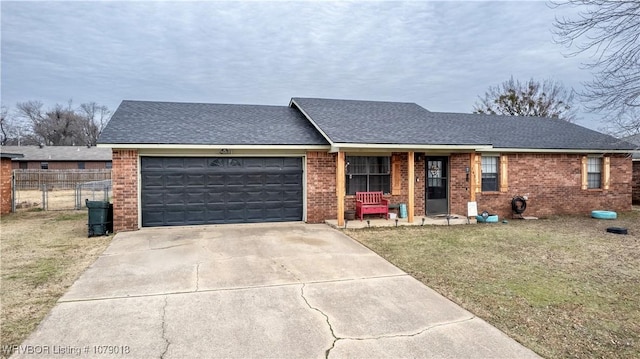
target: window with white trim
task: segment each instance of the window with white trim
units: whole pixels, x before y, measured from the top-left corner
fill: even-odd
[[[489,156],[483,155],[481,158],[481,189],[483,192],[488,191],[499,191],[499,156]]]
[[[598,157],[588,157],[587,162],[587,189],[598,189],[602,187],[602,158]]]
[[[390,156],[346,156],[346,167],[345,171],[346,177],[346,190],[347,194],[355,194],[355,192],[381,191],[384,193],[390,193]]]

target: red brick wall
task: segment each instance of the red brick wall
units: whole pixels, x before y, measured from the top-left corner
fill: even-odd
[[[11,187],[12,183],[12,162],[10,158],[0,158],[0,214],[6,214],[11,212],[11,201],[12,191]]]
[[[337,219],[336,170],[336,154],[320,152],[307,152],[307,223],[321,223],[328,219]],[[424,215],[425,205],[424,200],[425,182],[425,160],[415,161],[415,175],[418,180],[415,184],[414,204],[414,212],[416,216]],[[398,161],[402,164],[401,179],[403,186],[401,192],[385,196],[392,204],[407,203],[408,198],[407,191],[408,186],[407,153],[393,153],[392,164]],[[355,210],[355,196],[349,194],[345,199],[345,210]]]
[[[633,164],[633,187],[632,191],[633,203],[636,204],[640,205],[640,161],[634,161]]]
[[[458,154],[451,154],[449,158],[450,168],[449,180],[450,186],[449,193],[450,213],[465,216],[467,213],[467,204],[470,200],[470,195],[471,177],[467,178],[467,168],[470,168],[470,153],[460,153]]]
[[[328,219],[335,219],[337,210],[336,179],[336,154],[323,152],[307,152],[306,166],[307,176],[307,223],[321,223]]]
[[[113,165],[112,170],[113,209],[114,231],[116,232],[123,231],[138,230],[138,154],[137,150],[120,150],[114,149],[112,161]]]
[[[508,154],[508,191],[504,193],[497,192],[487,193],[478,193],[476,198],[479,212],[486,210],[508,219],[512,217],[511,200],[515,195],[528,196],[527,209],[523,215],[528,216],[545,217],[564,214],[589,214],[591,210],[598,209],[620,211],[627,211],[631,209],[631,179],[632,167],[631,160],[623,156],[611,156],[610,185],[609,190],[581,190],[581,164],[582,154]],[[462,208],[463,203],[457,203],[455,208]],[[466,213],[466,202],[464,206]]]

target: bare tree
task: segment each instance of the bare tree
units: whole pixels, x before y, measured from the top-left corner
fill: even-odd
[[[38,137],[41,142],[46,145],[95,145],[103,127],[108,119],[110,112],[106,106],[101,106],[94,103],[82,104],[78,110],[74,110],[70,100],[66,107],[59,104],[47,111],[43,111],[41,102],[35,101],[29,101],[17,104],[18,113],[30,122],[33,133]]]
[[[600,131],[619,138],[640,134],[640,108],[634,107],[626,110],[625,112],[621,113],[607,121],[605,126],[599,129]]]
[[[589,102],[588,108],[594,111],[610,111],[621,121],[625,122],[624,113],[640,106],[640,0],[568,0],[552,3],[557,7],[564,6],[582,9],[576,18],[556,18],[554,25],[555,41],[573,50],[566,56],[573,56],[583,53],[589,54],[592,60],[584,65],[594,72],[594,79],[585,84],[586,88],[580,95]]]
[[[99,136],[110,118],[111,112],[106,106],[98,104],[94,102],[81,104],[79,109],[85,118],[85,121],[83,130],[91,145],[95,145]]]
[[[490,87],[483,97],[479,97],[479,101],[474,104],[473,112],[481,114],[495,114],[513,116],[529,116],[555,118],[571,122],[575,122],[575,112],[573,108],[573,101],[574,93],[565,89],[562,84],[551,80],[546,80],[541,83],[532,79],[523,83],[511,78],[500,85]]]
[[[8,108],[3,105],[0,108],[0,145],[6,145],[8,141],[9,137],[8,134],[9,130],[8,126],[9,128]]]

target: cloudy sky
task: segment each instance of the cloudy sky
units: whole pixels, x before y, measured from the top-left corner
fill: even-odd
[[[551,30],[555,16],[572,14],[571,9],[551,9],[542,1],[519,2],[452,1],[444,2],[356,1],[351,2],[215,1],[181,2],[146,1],[132,2],[22,2],[1,1],[1,103],[13,110],[17,101],[38,100],[49,106],[72,99],[75,104],[94,101],[115,110],[123,99],[143,100],[279,105],[286,106],[291,97],[313,97],[414,102],[432,111],[471,112],[474,102],[492,85],[497,85],[512,76],[517,79],[552,79],[560,81],[567,87],[579,90],[592,76],[579,65],[585,58],[565,58],[562,53],[568,51],[553,42]],[[580,110],[578,124],[595,129],[602,126],[598,117]]]

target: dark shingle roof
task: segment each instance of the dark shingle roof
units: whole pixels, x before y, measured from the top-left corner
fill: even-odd
[[[413,103],[323,99],[311,98],[293,98],[292,102],[304,111],[309,117],[326,135],[334,143],[389,144],[432,144],[436,145],[463,144],[483,144],[481,138],[468,131],[461,132],[458,125],[450,123],[448,119],[435,116],[427,110]]]
[[[104,144],[178,144],[211,145],[327,145],[326,141],[297,110],[284,106],[240,105],[162,102],[136,101],[123,101],[115,112],[97,142]]]
[[[333,143],[417,144],[438,145],[491,145],[495,148],[598,150],[630,150],[634,148],[631,144],[601,133],[557,119],[470,114],[430,112],[414,103],[405,103],[305,98],[293,98],[291,103],[302,109]]]
[[[24,156],[19,161],[84,161],[112,161],[112,151],[108,148],[103,148],[80,146],[2,146],[2,152],[18,153]]]
[[[6,158],[10,159],[17,158],[22,158],[23,156],[23,154],[11,153],[6,152],[2,151],[4,152],[0,152],[0,158]]]

